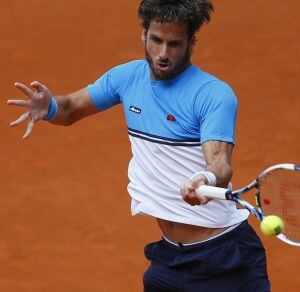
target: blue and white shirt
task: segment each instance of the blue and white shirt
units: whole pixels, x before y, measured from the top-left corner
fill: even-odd
[[[96,106],[102,111],[122,102],[124,108],[133,155],[129,165],[128,174],[130,180],[128,191],[132,199],[131,209],[133,215],[144,214],[171,221],[213,228],[225,227],[241,222],[249,216],[247,211],[237,209],[234,203],[229,201],[213,200],[204,206],[191,206],[182,199],[180,188],[182,181],[190,177],[196,172],[205,169],[205,161],[202,150],[201,144],[210,140],[216,140],[234,143],[235,122],[237,113],[237,99],[229,86],[215,77],[204,72],[195,66],[191,66],[174,79],[163,81],[156,81],[151,79],[150,70],[147,60],[139,60],[115,67],[106,73],[93,84],[88,86],[89,95]]]

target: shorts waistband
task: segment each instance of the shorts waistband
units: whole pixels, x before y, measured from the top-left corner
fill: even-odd
[[[218,235],[203,241],[195,243],[190,244],[174,243],[169,240],[163,236],[162,239],[163,243],[167,245],[171,248],[178,250],[179,249],[189,250],[195,248],[201,248],[208,247],[212,245],[214,245],[225,242],[226,241],[231,238],[235,237],[237,234],[246,230],[249,228],[249,224],[247,220],[245,220],[237,225],[236,227],[229,231],[225,230],[225,231]]]
[[[176,246],[190,246],[205,242],[206,242],[213,239],[221,236],[225,234],[230,232],[236,228],[241,224],[241,222],[230,226],[222,232],[207,239],[201,241],[190,243],[182,243],[180,242],[176,243],[172,241],[165,236],[163,235],[162,237],[167,241],[172,244]]]

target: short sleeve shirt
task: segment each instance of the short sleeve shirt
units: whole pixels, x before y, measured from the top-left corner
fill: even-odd
[[[224,82],[192,65],[182,73],[174,79],[163,81],[152,80],[148,63],[144,60],[138,60],[112,68],[94,83],[88,86],[89,95],[96,106],[102,111],[121,103],[124,108],[133,157],[130,162],[128,173],[130,181],[128,191],[132,198],[132,214],[141,213],[172,221],[214,228],[227,226],[243,221],[247,216],[245,212],[237,210],[234,203],[214,200],[203,206],[191,206],[183,200],[180,194],[180,185],[183,180],[190,177],[196,172],[205,169],[205,162],[201,145],[210,140],[216,140],[231,143],[235,143],[235,124],[237,113],[237,99],[231,88]]]

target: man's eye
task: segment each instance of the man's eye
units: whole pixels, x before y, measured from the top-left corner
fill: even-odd
[[[178,42],[174,42],[169,44],[171,45],[169,46],[176,47],[180,47],[182,44]]]
[[[157,44],[160,44],[161,42],[161,40],[156,38],[152,38],[153,42]]]

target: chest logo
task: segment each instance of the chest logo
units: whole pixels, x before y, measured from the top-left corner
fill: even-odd
[[[130,106],[129,109],[129,111],[133,112],[137,114],[141,114],[141,109],[134,106]]]
[[[168,115],[167,118],[168,121],[176,121],[176,118],[172,115]]]

